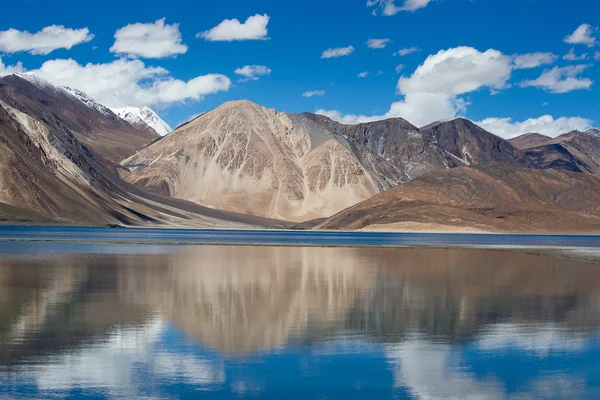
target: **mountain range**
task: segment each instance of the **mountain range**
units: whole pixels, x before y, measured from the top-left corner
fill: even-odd
[[[510,231],[595,230],[600,224],[598,204],[600,189],[600,131],[572,132],[553,138],[531,133],[507,141],[462,118],[438,122],[419,128],[400,118],[347,126],[320,115],[307,113],[287,114],[245,100],[228,102],[172,130],[152,109],[131,107],[109,109],[78,90],[57,85],[26,73],[0,78],[0,219],[8,223],[25,222],[213,227],[284,227],[299,226],[320,229],[401,229]]]

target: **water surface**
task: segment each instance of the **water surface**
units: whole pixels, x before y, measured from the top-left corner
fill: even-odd
[[[219,246],[191,246],[18,241],[1,243],[0,272],[0,397],[185,398],[241,398],[259,396],[269,398],[396,398],[587,399],[600,397],[600,266],[550,257],[484,250]]]

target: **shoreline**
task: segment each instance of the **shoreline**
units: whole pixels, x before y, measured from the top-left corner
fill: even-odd
[[[548,256],[591,263],[600,264],[600,247],[562,246],[518,245],[492,244],[379,244],[357,243],[321,243],[299,242],[295,243],[289,242],[271,242],[267,241],[257,242],[241,241],[237,242],[217,241],[207,241],[203,242],[179,240],[149,240],[121,239],[117,240],[103,239],[72,239],[50,238],[12,238],[0,237],[0,242],[41,242],[126,245],[140,245],[155,246],[159,245],[172,246],[243,246],[288,247],[355,248],[374,248],[425,249],[452,249],[513,252],[537,256]]]

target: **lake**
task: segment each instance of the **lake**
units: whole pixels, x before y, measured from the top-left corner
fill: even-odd
[[[493,399],[587,399],[600,398],[600,264],[502,251],[422,248],[178,245],[160,243],[203,241],[189,231],[125,230],[66,228],[0,228],[0,236],[19,240],[0,242],[0,398],[200,398],[241,398],[252,397],[302,399],[402,398],[414,399],[476,398]],[[510,240],[535,240],[562,245],[581,243],[593,248],[598,241],[595,237],[517,237]],[[255,234],[215,232],[201,234],[247,243]],[[401,236],[362,236],[350,238],[329,233],[326,240],[400,240]],[[306,241],[320,242],[307,232],[291,232]],[[455,236],[454,241],[477,240],[479,235]],[[115,238],[143,243],[101,243]],[[426,236],[405,236],[403,240],[434,240]]]

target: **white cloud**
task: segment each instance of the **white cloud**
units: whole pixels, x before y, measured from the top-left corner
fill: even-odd
[[[11,53],[25,51],[35,55],[46,55],[55,50],[60,49],[69,49],[78,44],[89,42],[95,36],[90,33],[88,28],[76,29],[65,28],[64,26],[53,25],[43,28],[40,32],[32,33],[25,31],[20,31],[12,28],[5,31],[0,31],[0,52]]]
[[[179,30],[179,24],[165,24],[165,17],[152,23],[140,23],[130,24],[122,28],[118,29],[114,35],[115,41],[113,45],[109,50],[114,53],[123,54],[132,57],[157,58],[162,58],[187,53],[188,47],[182,43],[181,34]]]
[[[488,87],[498,89],[504,88],[511,74],[511,58],[496,50],[492,49],[482,52],[470,47],[459,47],[441,51],[434,55],[430,55],[415,71],[411,77],[401,77],[398,83],[398,89],[401,94],[414,93],[444,93],[454,95],[459,95],[477,90],[482,87]]]
[[[512,58],[492,49],[482,52],[470,47],[459,47],[441,51],[436,54],[429,56],[414,72],[410,77],[402,76],[398,82],[398,93],[404,95],[404,100],[393,103],[388,112],[382,115],[367,116],[363,115],[345,115],[335,110],[319,110],[319,112],[332,118],[347,123],[364,122],[388,118],[401,117],[420,127],[438,119],[450,118],[464,114],[468,103],[458,96],[481,89],[485,87],[498,90],[504,88],[512,72]]]
[[[220,74],[210,74],[196,77],[188,81],[179,80],[169,76],[169,72],[161,67],[146,66],[141,60],[118,59],[109,63],[80,65],[74,59],[58,59],[45,62],[39,69],[28,71],[34,74],[59,84],[79,89],[89,95],[97,101],[109,107],[115,107],[169,104],[189,100],[201,100],[205,95],[229,90],[231,83],[228,77]]]
[[[330,48],[326,50],[322,53],[321,58],[325,59],[330,58],[334,58],[351,55],[350,54],[355,51],[354,47],[350,45],[351,46],[336,48]]]
[[[408,48],[404,48],[393,53],[394,56],[404,56],[420,51],[420,49],[416,47],[412,47]]]
[[[237,19],[224,20],[215,27],[207,31],[196,34],[196,37],[201,37],[209,41],[232,41],[255,40],[266,40],[268,32],[267,26],[269,22],[270,18],[267,14],[262,15],[257,14],[246,19],[246,20],[243,24]]]
[[[369,73],[368,71],[365,71],[358,74],[359,79],[360,78],[364,78],[368,77]]]
[[[24,72],[24,69],[22,63],[18,62],[17,64],[13,65],[5,65],[3,62],[2,58],[0,56],[0,77],[14,73]]]
[[[270,75],[272,71],[271,69],[265,66],[261,65],[247,65],[237,69],[233,72],[246,78],[242,80],[258,80],[260,76]]]
[[[563,56],[563,59],[569,61],[581,61],[587,59],[587,53],[584,53],[579,56],[576,55],[574,48],[571,48],[569,52]]]
[[[395,67],[395,71],[398,75],[405,67],[403,64],[399,64],[399,65]]]
[[[600,61],[600,52],[595,52],[594,57],[595,60]]]
[[[589,89],[593,82],[587,78],[577,78],[588,66],[586,65],[579,65],[577,66],[571,66],[560,68],[555,66],[553,69],[545,71],[540,77],[534,80],[524,81],[519,85],[522,87],[539,87],[554,93],[565,93],[576,90]]]
[[[517,55],[514,60],[514,69],[527,69],[536,68],[543,65],[552,64],[556,60],[557,56],[552,53],[545,53],[540,52],[536,53],[531,53],[527,54]]]
[[[538,133],[552,137],[555,137],[561,134],[575,130],[584,131],[592,128],[592,121],[588,119],[579,117],[562,117],[555,119],[550,115],[545,115],[538,118],[532,118],[519,122],[514,121],[510,118],[488,118],[475,123],[490,132],[507,139],[527,133]]]
[[[367,46],[372,49],[381,49],[386,47],[391,41],[391,39],[387,38],[384,38],[380,39],[369,39],[367,42]]]
[[[597,43],[596,39],[593,35],[598,29],[598,28],[584,23],[577,28],[573,33],[569,35],[564,38],[564,42],[572,44],[583,44],[593,48]]]
[[[396,14],[402,11],[406,11],[413,12],[419,9],[424,8],[433,0],[404,0],[403,6],[398,6],[395,4],[395,0],[367,0],[367,7],[377,6],[378,8],[372,12],[375,15],[377,9],[380,9],[382,15],[387,16],[391,16]]]
[[[303,97],[324,96],[326,92],[325,90],[314,90],[312,91],[308,91],[303,93]]]

